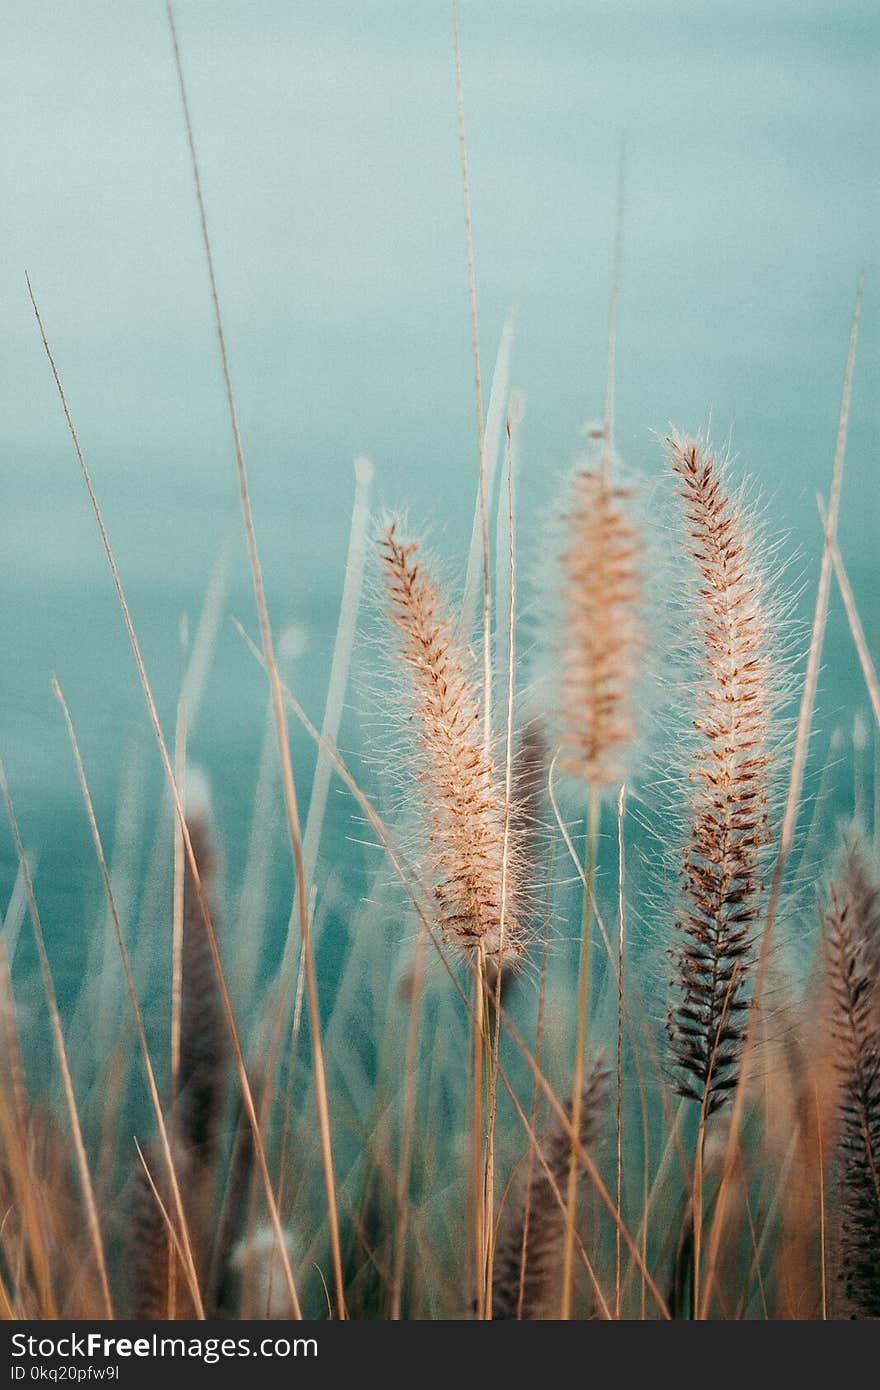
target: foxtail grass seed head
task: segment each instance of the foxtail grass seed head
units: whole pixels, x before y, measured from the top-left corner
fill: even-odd
[[[216,1158],[221,1132],[230,1064],[230,1047],[202,910],[189,863],[185,865],[182,950],[183,964],[178,1121],[181,1139],[204,1164],[210,1165]],[[217,857],[209,815],[205,807],[190,795],[186,820],[204,894],[210,897],[214,884]]]
[[[632,697],[642,639],[641,618],[640,534],[632,517],[633,497],[631,489],[612,485],[605,469],[584,468],[574,475],[564,524],[562,637],[560,683],[562,765],[568,773],[593,787],[611,786],[622,778],[625,754],[637,734]]]
[[[763,853],[770,837],[768,784],[771,772],[771,641],[760,556],[755,552],[738,498],[730,491],[722,462],[703,442],[676,435],[667,440],[669,461],[684,508],[684,543],[695,577],[693,622],[698,663],[693,724],[697,739],[690,770],[689,831],[682,855],[682,898],[676,926],[683,940],[674,952],[681,998],[669,1012],[667,1023],[679,1092],[716,1111],[736,1084],[748,1010],[748,986],[755,936],[761,914]]]
[[[853,929],[857,934],[859,946],[864,955],[865,967],[874,983],[871,993],[878,1028],[880,1028],[880,908],[880,879],[876,868],[871,862],[862,833],[854,824],[845,837],[844,851],[838,877],[845,888],[846,898],[850,906]]]
[[[168,1318],[172,1295],[172,1261],[175,1257],[165,1217],[171,1210],[171,1185],[165,1157],[158,1143],[151,1143],[146,1150],[145,1157],[150,1173],[150,1179],[140,1163],[134,1175],[133,1193],[130,1197],[125,1241],[127,1269],[131,1287],[131,1316],[140,1320],[163,1320]],[[175,1143],[172,1154],[177,1181],[183,1193],[188,1193],[193,1176],[191,1159],[185,1147]],[[191,1300],[178,1263],[175,1296],[177,1316],[192,1316]]]
[[[880,984],[876,968],[878,918],[876,890],[872,892],[864,858],[856,843],[850,842],[836,883],[832,887],[825,917],[827,972],[832,1004],[832,1022],[840,1074],[838,1160],[840,1189],[839,1274],[848,1309],[858,1316],[880,1318]]]
[[[419,544],[400,540],[396,522],[390,522],[380,542],[389,617],[398,634],[398,655],[408,675],[408,697],[418,748],[420,785],[437,919],[445,939],[473,964],[480,952],[502,967],[514,963],[523,950],[520,855],[517,848],[516,817],[507,813],[503,779],[484,743],[479,688],[473,676],[471,654],[454,636],[453,623],[435,582],[419,559]]]
[[[499,1235],[495,1257],[492,1314],[494,1319],[516,1319],[521,1308],[522,1319],[533,1320],[549,1316],[561,1260],[565,1215],[559,1199],[564,1197],[571,1150],[571,1138],[558,1126],[542,1144],[543,1164],[534,1158],[534,1175],[521,1203],[509,1203]],[[608,1073],[603,1065],[594,1065],[585,1082],[580,1109],[580,1142],[585,1149],[594,1146],[600,1132],[602,1112],[607,1093]],[[570,1119],[571,1105],[566,1107]]]

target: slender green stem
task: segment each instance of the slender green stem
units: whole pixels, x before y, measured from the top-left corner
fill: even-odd
[[[484,1019],[485,983],[484,965],[481,957],[475,966],[472,1053],[471,1139],[472,1200],[477,1320],[482,1320],[484,1316],[485,1238],[484,1178],[483,1161],[485,1024]]]
[[[573,1139],[569,1163],[566,1206],[566,1225],[564,1249],[562,1294],[560,1318],[567,1321],[571,1316],[578,1168],[577,1145],[576,1140],[580,1133],[581,1114],[590,989],[590,953],[592,922],[592,886],[599,816],[599,802],[596,788],[590,787],[587,814],[584,900],[578,978],[578,1001],[576,1038],[571,1106]]]
[[[625,786],[621,785],[618,798],[617,816],[618,826],[618,985],[616,1063],[616,1200],[618,1219],[622,1218],[623,1162],[623,1025],[624,1003],[624,934],[625,930],[624,877],[625,870],[623,821],[625,800]],[[622,1242],[619,1224],[615,1231],[615,1318],[621,1319],[621,1276]]]
[[[693,1274],[692,1297],[692,1316],[696,1321],[700,1316],[702,1239],[703,1226],[704,1169],[706,1126],[704,1114],[702,1115],[698,1133],[695,1152],[692,1206],[693,1220]]]
[[[483,1317],[490,1321],[492,1316],[492,1276],[495,1236],[495,1212],[494,1182],[495,1172],[494,1133],[497,1103],[494,1057],[500,1022],[498,1018],[500,978],[495,981],[496,1013],[495,1038],[492,1033],[489,1001],[490,984],[487,974],[485,951],[481,955],[481,967],[483,974],[483,998],[484,1076],[486,1103],[485,1138],[483,1148],[483,1176],[482,1191],[483,1213],[483,1241],[481,1277],[483,1284]]]

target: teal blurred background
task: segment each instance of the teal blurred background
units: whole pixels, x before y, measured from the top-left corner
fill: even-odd
[[[661,466],[656,430],[711,424],[770,494],[774,520],[802,555],[803,613],[811,612],[820,542],[815,493],[827,488],[856,277],[868,274],[841,526],[842,545],[874,655],[880,645],[878,458],[880,359],[877,277],[880,15],[871,0],[743,0],[725,5],[619,0],[463,1],[462,36],[484,374],[489,377],[507,307],[518,311],[512,382],[526,393],[521,500],[525,531],[579,447],[581,423],[602,411],[619,132],[627,131],[628,181],[619,346],[618,445],[627,459],[653,476]],[[132,873],[144,873],[162,779],[118,605],[27,298],[23,273],[29,270],[106,519],[166,730],[171,735],[181,669],[180,616],[194,626],[217,555],[232,555],[227,611],[256,629],[210,305],[164,6],[156,3],[31,3],[5,10],[0,73],[3,202],[0,214],[0,469],[0,743],[27,846],[38,856],[37,889],[59,975],[72,991],[84,971],[83,935],[101,915],[101,891],[62,722],[49,685],[54,672],[67,693],[106,840],[138,842]],[[375,460],[377,500],[407,506],[454,565],[466,554],[476,474],[471,357],[449,6],[444,3],[179,0],[177,10],[271,615],[307,629],[309,646],[293,681],[310,714],[320,719],[343,575],[356,453]],[[264,720],[264,679],[229,622],[223,622],[191,752],[210,771],[232,884],[243,861]],[[819,767],[833,731],[868,704],[835,594],[814,755]],[[337,796],[323,860],[357,883],[363,855]],[[124,779],[141,786],[142,822],[113,830]],[[0,831],[0,908],[5,912],[16,870],[7,830]],[[278,835],[276,909],[283,919],[290,880],[282,835]],[[297,735],[294,747],[305,800],[315,754]],[[348,714],[342,742],[357,743],[357,721]]]

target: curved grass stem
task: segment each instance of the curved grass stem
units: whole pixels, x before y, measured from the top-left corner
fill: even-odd
[[[585,1053],[587,1040],[590,987],[590,951],[592,928],[592,886],[600,809],[597,790],[591,785],[588,798],[586,836],[585,881],[578,978],[577,1020],[571,1108],[572,1133],[576,1137],[580,1132]],[[573,1141],[570,1155],[566,1197],[566,1223],[563,1256],[563,1277],[560,1316],[562,1320],[570,1320],[573,1288],[573,1265],[577,1196],[578,1160],[577,1147]]]

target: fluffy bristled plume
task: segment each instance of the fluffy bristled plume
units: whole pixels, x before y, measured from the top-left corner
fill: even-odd
[[[642,639],[640,620],[641,579],[639,569],[640,537],[632,516],[632,490],[611,484],[606,467],[583,469],[575,473],[564,523],[562,645],[560,656],[560,733],[563,766],[571,775],[595,788],[617,783],[623,774],[623,757],[636,732],[632,691]]]
[[[229,1066],[229,1039],[224,1023],[202,909],[191,868],[187,862],[184,881],[179,1089],[174,1116],[173,1158],[195,1264],[201,1280],[211,1258],[214,1234],[211,1210],[222,1131]],[[190,1297],[178,1263],[175,1280],[171,1276],[172,1252],[166,1221],[152,1189],[154,1183],[167,1212],[173,1212],[167,1162],[157,1142],[148,1147],[147,1160],[150,1178],[138,1164],[128,1230],[127,1248],[135,1317],[160,1319],[169,1316],[172,1289],[177,1316],[191,1315]],[[206,789],[193,769],[188,790],[187,825],[203,892],[209,899],[214,891],[217,857]],[[203,1298],[211,1295],[211,1289],[203,1289]]]
[[[748,528],[739,496],[730,491],[723,462],[702,442],[676,435],[667,440],[669,460],[684,507],[684,546],[696,577],[693,618],[696,662],[693,725],[697,739],[690,765],[689,829],[683,851],[683,893],[677,926],[683,941],[674,951],[681,998],[669,1012],[667,1023],[680,1094],[705,1104],[708,1115],[721,1106],[736,1083],[748,1009],[748,984],[763,895],[762,863],[770,836],[768,784],[771,774],[771,721],[774,685],[769,644],[773,639],[765,598],[760,554]]]
[[[534,1176],[520,1205],[511,1202],[507,1207],[495,1254],[493,1296],[493,1319],[518,1319],[533,1320],[551,1316],[555,1285],[560,1270],[562,1242],[565,1228],[564,1196],[571,1149],[570,1136],[558,1127],[542,1144],[543,1164],[536,1159]],[[580,1111],[580,1141],[584,1149],[594,1144],[599,1133],[601,1113],[607,1089],[608,1074],[604,1067],[596,1065],[588,1076],[583,1090]]]
[[[880,893],[870,879],[863,852],[855,839],[849,843],[826,913],[827,974],[832,998],[833,1029],[840,1072],[838,1151],[840,1187],[839,1274],[850,1312],[859,1317],[880,1318],[880,985],[876,966],[880,949]]]
[[[180,1090],[178,1119],[181,1137],[203,1167],[209,1169],[216,1159],[224,1108],[229,1066],[230,1048],[202,911],[193,877],[187,863],[184,883],[182,1008],[180,1046]],[[203,806],[188,807],[187,824],[203,890],[209,897],[213,890],[217,858],[210,820]]]
[[[523,950],[523,930],[519,914],[521,873],[514,816],[506,811],[504,780],[484,744],[479,689],[472,675],[471,654],[454,636],[452,619],[435,582],[418,558],[419,544],[400,540],[396,522],[390,522],[379,543],[390,617],[398,633],[398,652],[408,672],[409,704],[416,731],[422,800],[438,924],[446,941],[455,946],[472,964],[482,951],[490,962],[507,966],[514,963]]]
[[[170,1316],[189,1317],[194,1316],[191,1296],[177,1264],[177,1279],[172,1281],[173,1250],[165,1215],[172,1209],[171,1185],[165,1158],[157,1142],[147,1145],[145,1161],[150,1176],[140,1164],[128,1200],[125,1246],[127,1272],[131,1283],[132,1304],[131,1316],[139,1320],[167,1320]],[[177,1182],[186,1200],[193,1174],[192,1158],[182,1144],[174,1144],[172,1154]],[[157,1202],[154,1185],[162,1205]]]

